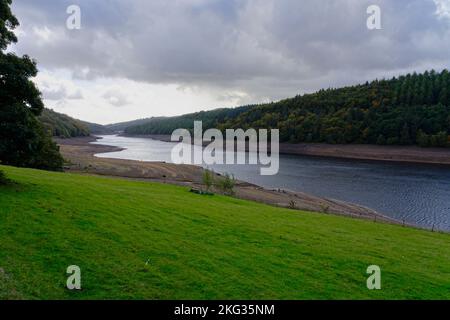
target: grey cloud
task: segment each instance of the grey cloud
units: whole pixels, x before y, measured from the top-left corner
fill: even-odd
[[[434,0],[257,0],[139,0],[131,1],[109,0],[69,0],[22,0],[14,2],[14,10],[21,21],[25,34],[21,36],[17,51],[30,54],[45,68],[63,68],[71,70],[76,78],[91,79],[98,77],[120,77],[151,83],[177,83],[183,86],[214,86],[227,92],[242,91],[257,99],[276,99],[323,87],[344,85],[413,70],[448,67],[448,59],[450,52],[450,20],[436,17],[436,4]],[[70,31],[65,28],[66,7],[71,4],[80,4],[82,11],[82,30]],[[366,27],[366,9],[371,3],[381,6],[383,30],[370,31]],[[52,33],[47,41],[36,36],[34,29],[47,27]]]
[[[129,104],[129,102],[125,95],[118,91],[114,91],[110,90],[103,94],[103,98],[107,100],[110,104],[114,106],[119,107],[125,106]]]
[[[82,93],[79,89],[73,92],[69,92],[69,91],[65,86],[61,85],[60,86],[54,87],[45,87],[41,88],[42,94],[44,99],[57,101],[60,100],[78,100],[83,98],[83,94]]]

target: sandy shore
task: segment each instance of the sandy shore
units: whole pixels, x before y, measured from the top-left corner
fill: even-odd
[[[335,145],[312,143],[302,143],[296,144],[284,143],[280,143],[280,153],[285,154],[313,156],[366,160],[395,162],[414,163],[450,165],[450,148],[422,148],[415,146],[389,146],[367,145]],[[170,135],[147,135],[134,137],[141,137],[164,141],[170,141]]]
[[[91,174],[122,177],[133,179],[146,180],[163,183],[168,183],[196,188],[202,188],[202,168],[189,165],[180,165],[158,162],[146,162],[95,157],[94,154],[120,151],[120,148],[104,145],[90,144],[97,138],[91,137],[68,139],[57,139],[62,154],[69,163],[65,166],[65,171]],[[356,205],[335,200],[316,197],[305,193],[282,190],[269,190],[246,182],[238,181],[235,188],[235,196],[239,198],[287,208],[326,213],[393,223],[399,222],[384,216],[371,209]],[[219,189],[213,191],[220,193]]]

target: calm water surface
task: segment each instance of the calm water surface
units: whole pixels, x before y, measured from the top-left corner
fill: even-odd
[[[450,231],[450,168],[441,166],[388,163],[300,156],[280,155],[280,172],[275,176],[260,176],[258,165],[215,165],[211,167],[217,172],[234,174],[237,179],[260,185],[267,188],[279,188],[304,192],[318,196],[346,201],[372,208],[388,216],[428,228],[434,226],[438,229]],[[95,143],[121,147],[127,149],[122,151],[95,155],[99,157],[125,159],[145,161],[160,161],[171,162],[171,151],[174,143],[164,142],[142,138],[121,137],[109,135]]]

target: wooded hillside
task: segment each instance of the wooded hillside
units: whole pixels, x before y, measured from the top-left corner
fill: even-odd
[[[345,88],[321,90],[313,94],[307,94],[269,104],[248,106],[234,109],[222,109],[151,121],[143,125],[126,128],[125,132],[131,134],[169,134],[177,128],[193,129],[193,120],[203,120],[204,128],[215,127],[223,130],[227,128],[279,128],[281,142],[314,142],[336,144],[347,144],[356,143],[363,144],[404,145],[417,144],[424,147],[432,146],[441,147],[448,146],[450,130],[450,77],[447,69],[441,72],[429,71],[422,74],[415,73],[388,80],[379,80]]]

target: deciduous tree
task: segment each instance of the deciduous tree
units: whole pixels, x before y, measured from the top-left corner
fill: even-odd
[[[33,167],[38,168],[59,170],[62,166],[63,160],[56,145],[45,131],[36,117],[42,112],[44,105],[41,98],[41,94],[31,79],[37,75],[36,62],[27,56],[20,57],[13,53],[5,53],[8,44],[18,42],[13,30],[20,24],[10,10],[11,0],[0,0],[0,159],[1,163],[9,165]]]

